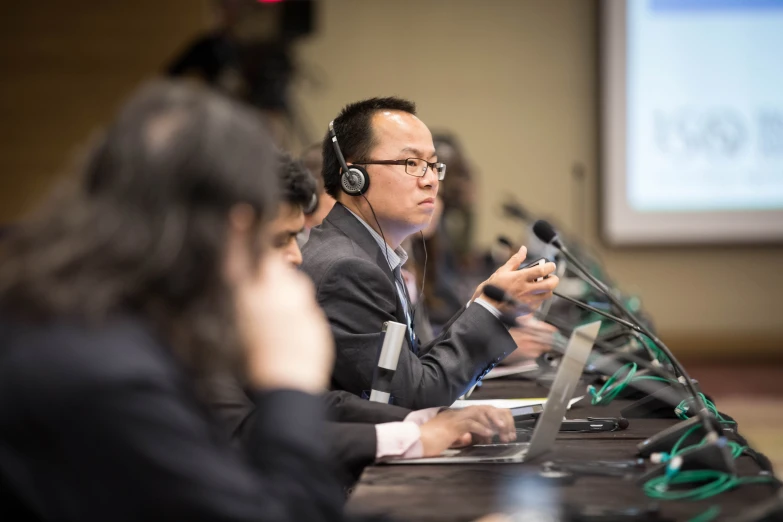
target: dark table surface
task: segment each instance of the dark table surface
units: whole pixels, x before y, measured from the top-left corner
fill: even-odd
[[[542,515],[540,510],[547,510],[554,506],[577,506],[580,510],[592,505],[614,508],[643,507],[656,502],[660,508],[661,520],[689,520],[713,506],[719,506],[721,511],[717,520],[729,520],[775,494],[775,488],[766,484],[745,485],[703,501],[655,501],[646,497],[639,483],[631,477],[614,477],[582,475],[572,481],[560,482],[540,477],[541,463],[548,461],[587,464],[597,461],[620,461],[636,458],[636,444],[675,423],[677,419],[629,419],[629,427],[624,431],[598,433],[560,434],[551,452],[529,463],[517,464],[476,464],[371,466],[366,469],[348,501],[348,513],[368,515],[383,513],[402,521],[470,521],[493,512],[517,513],[519,520],[531,521],[560,520]],[[549,390],[532,382],[518,377],[486,381],[470,399],[545,397]],[[606,406],[592,406],[586,398],[570,408],[567,418],[616,417],[622,408],[632,402],[618,399]],[[736,462],[740,476],[759,474],[760,468],[750,457],[742,456]]]

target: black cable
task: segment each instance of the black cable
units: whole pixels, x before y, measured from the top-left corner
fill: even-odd
[[[428,254],[426,244],[426,240],[423,235],[423,231],[420,231],[420,235],[424,254],[424,263],[422,271],[422,279],[420,292],[418,300],[416,306],[423,302],[423,296],[424,288],[426,280],[426,272],[428,260]]]

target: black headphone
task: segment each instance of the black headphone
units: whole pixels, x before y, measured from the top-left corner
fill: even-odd
[[[357,165],[348,166],[339,146],[334,128],[334,121],[329,122],[329,133],[331,137],[332,144],[342,171],[341,180],[341,186],[343,191],[350,196],[360,196],[366,193],[369,187],[370,179],[365,168]]]

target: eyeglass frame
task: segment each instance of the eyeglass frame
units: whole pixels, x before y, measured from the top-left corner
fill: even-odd
[[[422,158],[411,157],[409,158],[394,160],[375,160],[357,161],[352,163],[359,165],[401,165],[405,167],[405,173],[414,177],[421,178],[426,175],[427,170],[432,169],[436,173],[438,181],[445,179],[446,171],[446,164],[441,162],[429,162]],[[413,159],[425,162],[427,168],[422,171],[421,175],[411,174],[407,172],[407,161],[411,160]],[[442,174],[436,169],[440,166],[442,166],[443,170]]]

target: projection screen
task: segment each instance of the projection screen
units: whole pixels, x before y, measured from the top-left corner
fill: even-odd
[[[601,46],[601,209],[602,235],[609,244],[621,246],[783,242],[783,0],[604,0],[602,7]]]

